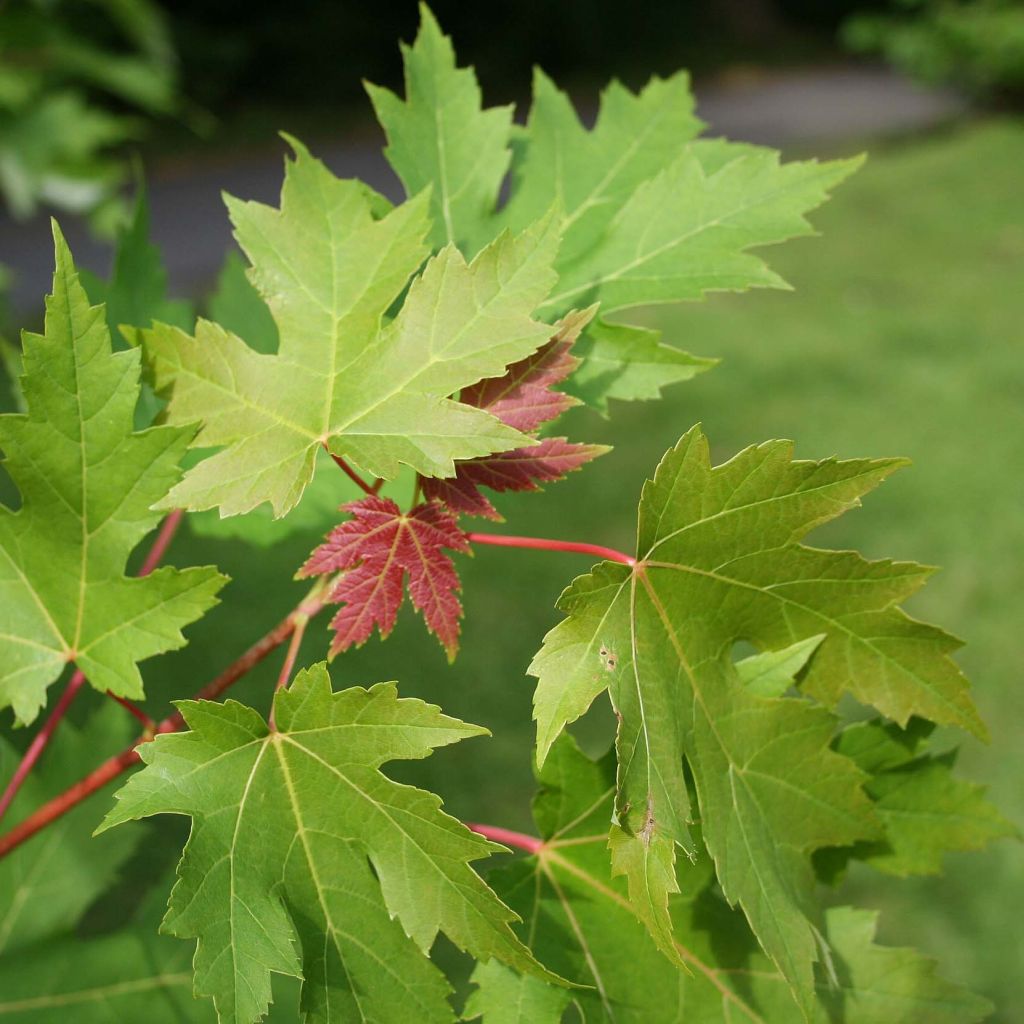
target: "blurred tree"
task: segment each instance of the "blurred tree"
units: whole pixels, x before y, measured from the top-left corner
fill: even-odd
[[[844,25],[842,35],[847,45],[857,52],[880,54],[901,70],[929,84],[953,83],[980,98],[1021,100],[1024,96],[1024,4],[1019,0],[895,0],[889,13],[856,15]]]

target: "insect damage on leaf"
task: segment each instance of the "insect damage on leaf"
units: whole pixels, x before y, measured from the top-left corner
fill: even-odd
[[[513,429],[531,435],[578,403],[578,399],[556,389],[578,366],[578,361],[571,353],[572,346],[594,314],[596,306],[586,310],[569,312],[556,326],[551,340],[536,352],[509,367],[502,377],[486,379],[462,391],[460,401],[489,413]],[[422,482],[424,496],[444,501],[453,511],[498,520],[502,517],[479,489],[485,487],[498,492],[539,490],[539,483],[556,481],[609,450],[607,446],[569,442],[565,437],[544,437],[532,446],[456,463],[456,474],[449,478],[425,478]]]
[[[334,528],[323,544],[315,550],[298,574],[303,577],[344,573],[330,592],[329,599],[343,605],[330,624],[335,633],[330,652],[336,654],[367,641],[376,625],[382,637],[386,637],[394,627],[408,577],[408,592],[414,607],[422,613],[427,626],[439,639],[451,660],[457,651],[462,607],[457,595],[460,588],[458,575],[446,550],[468,552],[470,547],[454,516],[440,501],[423,502],[405,514],[392,499],[370,496],[342,507],[354,517]]]

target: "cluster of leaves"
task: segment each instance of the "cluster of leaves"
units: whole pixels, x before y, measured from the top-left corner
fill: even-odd
[[[16,0],[6,5],[0,24],[0,192],[14,217],[28,217],[40,203],[64,210],[90,214],[100,227],[110,227],[119,216],[114,189],[124,174],[121,163],[109,155],[112,147],[139,136],[139,120],[103,107],[104,96],[151,115],[169,114],[178,107],[175,58],[161,10],[150,0],[101,0],[88,5],[88,11],[76,10],[77,4]],[[112,33],[119,37],[113,46],[106,37]]]
[[[904,0],[893,13],[867,13],[855,15],[843,27],[843,40],[853,51],[881,55],[899,69],[929,84],[954,84],[978,96],[989,98],[1001,94],[1019,97],[1024,89],[1024,11],[1016,0]]]
[[[837,882],[851,860],[897,875],[936,871],[945,852],[979,846],[1012,831],[975,786],[951,778],[953,754],[929,748],[931,722],[985,734],[951,657],[958,642],[899,608],[929,572],[913,564],[805,547],[812,529],[852,507],[899,465],[898,460],[794,461],[790,445],[771,441],[712,467],[706,440],[694,427],[663,460],[641,495],[636,556],[599,564],[562,596],[564,621],[547,636],[529,671],[536,677],[539,840],[519,838],[532,854],[484,881],[472,864],[502,848],[443,813],[436,795],[391,780],[382,769],[487,732],[399,694],[393,682],[335,691],[324,662],[276,692],[270,716],[235,702],[179,701],[184,730],[138,748],[145,765],[120,792],[101,829],[158,814],[193,819],[162,931],[195,941],[194,992],[211,998],[218,1020],[250,1024],[271,1010],[272,975],[300,979],[303,1021],[452,1021],[451,983],[429,955],[439,933],[478,962],[465,1017],[490,1023],[559,1021],[570,1008],[583,1019],[957,1024],[981,1020],[984,1002],[945,982],[913,951],[877,946],[874,914],[852,908],[821,910],[820,884]],[[46,691],[70,662],[98,689],[135,697],[143,692],[137,663],[183,643],[180,631],[214,603],[224,579],[211,567],[125,576],[126,560],[163,510],[215,513],[263,543],[343,500],[348,515],[299,570],[324,579],[340,608],[333,621],[333,654],[392,628],[405,589],[452,657],[462,610],[451,552],[468,551],[460,516],[499,517],[483,490],[532,490],[581,466],[602,450],[544,432],[572,404],[649,398],[710,364],[666,344],[653,332],[605,318],[637,304],[698,298],[711,289],[782,285],[750,248],[809,231],[804,217],[855,162],[780,164],[777,153],[701,138],[685,77],[657,79],[636,95],[614,84],[606,92],[594,128],[585,130],[565,97],[539,72],[526,128],[513,129],[510,109],[483,109],[473,72],[457,67],[450,44],[426,9],[417,43],[405,50],[406,98],[370,87],[389,157],[409,197],[396,206],[357,181],[339,179],[293,140],[279,208],[228,198],[237,238],[251,265],[226,268],[208,320],[165,301],[163,276],[145,239],[144,207],[126,233],[110,284],[87,280],[89,297],[56,231],[57,268],[43,335],[26,335],[22,412],[0,418],[0,439],[21,506],[0,510],[0,704],[28,723],[46,702]],[[191,1000],[175,941],[150,936],[151,906],[128,929],[78,942],[75,955],[99,965],[87,991],[53,969],[85,904],[107,885],[131,845],[79,855],[72,816],[53,852],[86,878],[33,922],[19,908],[43,878],[29,845],[0,862],[0,947],[6,928],[26,945],[0,968],[0,1012],[15,1021],[40,1021],[57,1006],[75,1007],[76,1019],[210,1020],[210,1002]],[[607,691],[618,722],[615,749],[595,764],[577,749],[565,729]],[[852,723],[837,710],[845,696],[870,711]],[[15,771],[1,747],[0,783]],[[113,325],[134,347],[114,351]]]

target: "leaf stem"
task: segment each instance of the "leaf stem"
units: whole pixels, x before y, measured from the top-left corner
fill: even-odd
[[[467,823],[466,827],[492,841],[533,854],[537,853],[544,847],[544,842],[539,838],[523,833],[506,829],[499,827],[476,823]]]
[[[309,615],[296,615],[295,624],[276,685],[275,693],[285,688],[289,683],[309,619]],[[276,730],[273,700],[268,720],[271,730]]]
[[[334,462],[368,495],[376,495],[383,481],[378,479],[374,485],[368,484],[342,457],[329,453]]]
[[[41,755],[68,708],[86,680],[84,673],[77,668],[64,691],[45,722],[28,747],[0,799],[0,818],[2,818]]]
[[[636,559],[620,551],[605,546],[581,542],[574,542],[531,537],[469,532],[465,536],[469,542],[492,545],[586,554],[632,566],[636,564]]]
[[[175,535],[183,518],[184,513],[182,509],[176,509],[168,514],[164,520],[156,537],[138,573],[139,578],[149,575],[158,566]]]
[[[143,710],[133,703],[125,698],[115,694],[108,690],[106,695],[117,702],[142,724],[144,729],[155,729],[155,722]]]
[[[140,760],[137,750],[138,746],[159,734],[178,731],[185,724],[181,711],[176,711],[145,732],[131,747],[110,758],[64,792],[41,806],[27,818],[0,838],[0,859],[51,823],[58,819]],[[324,607],[326,587],[321,580],[292,612],[195,695],[194,700],[211,700],[216,698],[292,636],[301,623],[306,622]]]
[[[81,669],[76,668],[64,692],[48,718],[27,749],[15,772],[0,798],[0,819],[4,815],[34,766],[41,756],[57,727],[87,679]],[[178,509],[166,516],[138,572],[139,577],[147,576],[156,568],[166,552],[183,518],[183,511]],[[149,730],[154,729],[154,723],[143,711],[127,700],[112,693],[108,689],[107,694],[123,706]]]

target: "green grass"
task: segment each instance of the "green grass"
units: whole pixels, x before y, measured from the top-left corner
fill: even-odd
[[[646,314],[674,342],[698,353],[723,357],[723,365],[691,383],[674,388],[661,403],[616,408],[609,423],[576,411],[566,425],[574,437],[617,444],[614,453],[541,496],[521,495],[502,502],[511,531],[631,546],[639,488],[662,454],[694,421],[702,420],[720,458],[767,437],[792,437],[802,457],[906,454],[915,460],[865,504],[819,536],[829,544],[860,547],[867,555],[912,558],[944,566],[912,609],[962,635],[969,643],[962,657],[993,735],[991,746],[965,741],[961,765],[968,776],[988,782],[1005,812],[1024,825],[1024,788],[1019,754],[1024,736],[1020,643],[1024,615],[1024,218],[1024,126],[999,121],[878,153],[814,220],[824,237],[799,241],[768,254],[796,291],[715,297],[707,303]],[[531,683],[523,673],[544,632],[559,618],[552,606],[560,591],[590,560],[576,556],[482,548],[475,559],[462,559],[468,613],[463,651],[452,668],[418,622],[406,613],[386,648],[376,641],[335,661],[332,672],[339,686],[398,677],[404,693],[426,697],[454,714],[491,727],[495,736],[460,744],[403,773],[442,793],[452,814],[529,829]],[[941,957],[944,971],[996,999],[1004,1022],[1021,1019],[1021,908],[1024,904],[1024,850],[1006,841],[988,852],[950,858],[945,878],[899,882],[858,871],[840,896],[884,909],[883,938],[919,946]],[[233,577],[222,606],[191,631],[191,647],[146,666],[152,703],[191,692],[277,620],[303,591],[290,577],[317,537],[298,537],[269,554],[185,535],[172,550],[180,564],[216,562]],[[237,687],[235,695],[265,707],[277,658]],[[594,749],[611,738],[609,715],[602,709],[584,731]],[[304,644],[301,664],[319,659],[326,648],[326,632],[314,625]]]

